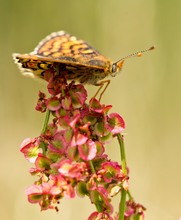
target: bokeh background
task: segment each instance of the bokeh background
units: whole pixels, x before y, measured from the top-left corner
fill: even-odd
[[[171,220],[178,219],[181,215],[181,105],[180,97],[181,91],[180,57],[181,49],[181,0],[175,0],[151,0],[147,1],[141,0],[131,1],[111,0],[33,0],[29,1],[17,0],[0,0],[0,52],[1,56],[0,63],[1,68],[0,93],[0,134],[1,140],[0,155],[0,215],[2,220],[61,220],[68,220],[72,219],[85,220],[94,209],[87,199],[61,200],[60,210],[58,214],[53,211],[40,212],[38,205],[29,204],[24,193],[25,189],[32,184],[35,179],[29,175],[28,170],[30,166],[19,151],[20,142],[27,137],[33,137],[38,136],[41,130],[44,116],[34,110],[36,103],[38,90],[45,91],[47,85],[22,76],[13,61],[11,56],[12,52],[27,53],[32,51],[39,41],[51,32],[65,30],[87,41],[103,54],[115,61],[131,53],[150,46],[156,44],[158,48],[140,58],[133,58],[126,61],[123,70],[116,78],[112,78],[110,85],[103,97],[102,102],[113,105],[112,111],[120,113],[126,121],[125,143],[128,165],[130,169],[130,189],[136,201],[142,203],[147,209],[145,216],[147,220]],[[112,159],[120,161],[118,143],[115,141],[107,147],[107,152]],[[93,86],[87,86],[90,96],[94,94],[97,88]]]

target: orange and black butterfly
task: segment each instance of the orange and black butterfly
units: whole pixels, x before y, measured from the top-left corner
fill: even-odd
[[[95,85],[100,87],[96,95],[106,82],[107,83],[101,95],[101,96],[109,84],[110,80],[100,81],[109,75],[114,76],[122,69],[123,63],[126,58],[133,56],[140,56],[143,52],[154,49],[154,46],[149,48],[149,49],[132,54],[116,62],[113,62],[107,58],[102,55],[90,45],[84,41],[76,37],[71,35],[64,31],[58,31],[60,32],[55,32],[49,35],[38,44],[34,51],[28,54],[24,54],[14,53],[13,56],[20,69],[23,74],[28,75],[35,77],[43,78],[45,71],[49,69],[54,65],[57,64],[60,72],[63,71],[64,77],[68,80],[75,80],[81,83],[85,83]]]

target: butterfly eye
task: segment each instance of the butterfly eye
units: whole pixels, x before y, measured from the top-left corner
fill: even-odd
[[[117,74],[117,63],[113,63],[112,65],[111,76],[115,77]]]
[[[112,65],[112,73],[115,73],[117,70],[117,65],[118,64],[114,63]]]

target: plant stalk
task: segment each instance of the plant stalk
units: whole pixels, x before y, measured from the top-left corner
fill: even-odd
[[[121,160],[122,170],[125,176],[127,175],[126,161],[125,150],[124,146],[123,135],[119,134],[117,134],[117,137],[120,147]],[[124,215],[126,204],[126,199],[127,191],[123,188],[122,187],[121,199],[119,209],[119,220],[124,220]]]
[[[47,109],[45,118],[42,130],[42,134],[45,134],[47,129],[48,122],[49,122],[50,115],[50,111],[51,110]]]

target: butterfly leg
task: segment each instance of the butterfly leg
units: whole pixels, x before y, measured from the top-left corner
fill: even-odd
[[[102,92],[100,93],[99,100],[100,101],[109,84],[110,84],[110,80],[105,80],[103,81],[99,82],[101,83],[96,83],[95,86],[99,86],[99,88],[93,98],[95,98],[103,87],[105,84],[105,86]]]

